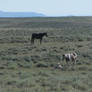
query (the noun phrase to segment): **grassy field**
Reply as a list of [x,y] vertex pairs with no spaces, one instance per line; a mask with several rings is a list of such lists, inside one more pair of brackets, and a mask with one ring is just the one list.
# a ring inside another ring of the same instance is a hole
[[[59,18],[9,18],[1,18],[0,21],[0,92],[92,92],[92,17],[61,17]],[[72,52],[75,51],[78,55],[78,57],[77,64],[72,66],[67,66],[65,62],[63,61],[62,60],[62,54],[65,53]],[[43,42],[40,46],[39,40],[36,40],[34,45],[30,44],[31,36],[33,32],[47,32],[48,36],[48,38],[44,37]],[[56,69],[54,68],[57,64],[59,62],[63,65],[63,69]]]

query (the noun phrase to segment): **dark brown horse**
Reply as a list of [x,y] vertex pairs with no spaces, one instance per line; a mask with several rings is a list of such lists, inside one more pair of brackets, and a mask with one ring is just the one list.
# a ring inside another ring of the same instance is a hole
[[32,33],[31,42],[33,44],[34,44],[34,40],[37,39],[41,40],[40,41],[40,45],[42,42],[42,40],[44,36],[48,37],[47,33],[46,32],[44,33]]

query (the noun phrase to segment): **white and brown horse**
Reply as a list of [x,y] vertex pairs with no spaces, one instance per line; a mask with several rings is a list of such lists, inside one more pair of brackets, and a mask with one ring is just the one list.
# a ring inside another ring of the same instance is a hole
[[62,55],[62,60],[65,60],[67,62],[65,63],[72,62],[74,64],[76,64],[77,55],[74,51],[73,53],[67,53]]

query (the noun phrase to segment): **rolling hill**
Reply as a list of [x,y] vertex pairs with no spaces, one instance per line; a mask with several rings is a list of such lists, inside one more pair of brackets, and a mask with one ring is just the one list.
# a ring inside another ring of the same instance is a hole
[[6,12],[0,11],[0,17],[44,17],[45,15],[41,13],[31,12]]

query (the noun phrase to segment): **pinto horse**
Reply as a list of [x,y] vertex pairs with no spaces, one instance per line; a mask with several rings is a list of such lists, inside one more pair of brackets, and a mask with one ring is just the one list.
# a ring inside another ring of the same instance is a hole
[[33,44],[34,44],[34,40],[37,39],[41,40],[40,41],[40,45],[42,42],[42,40],[44,36],[48,37],[47,33],[46,32],[44,33],[32,33],[31,42]]
[[77,54],[75,52],[71,53],[63,54],[62,57],[63,57],[62,60],[66,60],[66,63],[70,62],[71,61],[72,61],[74,65],[74,62],[76,65]]

